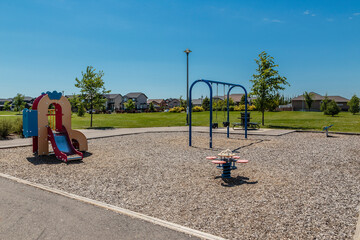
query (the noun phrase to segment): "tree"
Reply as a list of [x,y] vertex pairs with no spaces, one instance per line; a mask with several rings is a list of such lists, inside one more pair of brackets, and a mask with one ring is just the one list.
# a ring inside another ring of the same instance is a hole
[[312,104],[314,100],[312,98],[313,94],[311,93],[309,93],[305,91],[303,95],[307,106],[309,111],[310,111]]
[[91,116],[90,127],[92,127],[93,119],[93,110],[98,109],[105,104],[106,101],[103,96],[111,91],[110,90],[106,90],[104,86],[104,82],[102,78],[104,75],[103,71],[95,72],[96,70],[91,66],[87,66],[86,73],[82,72],[82,78],[80,81],[77,77],[75,86],[81,89],[80,92],[81,93],[80,98],[87,108],[90,109]]
[[5,111],[9,111],[11,109],[11,105],[9,101],[6,101],[4,104],[4,109]]
[[352,113],[354,115],[360,111],[359,100],[360,102],[360,100],[355,94],[347,104],[349,106],[349,110],[348,111]]
[[202,104],[202,106],[205,111],[209,111],[210,109],[210,100],[207,96],[203,99]]
[[253,79],[250,80],[253,84],[251,91],[251,95],[257,96],[255,101],[256,109],[262,113],[262,125],[264,125],[264,113],[269,107],[269,103],[273,102],[274,97],[278,92],[280,90],[285,90],[284,84],[290,86],[290,84],[286,81],[286,77],[280,76],[278,72],[275,68],[279,66],[274,63],[274,58],[269,55],[264,51],[259,54],[259,59],[255,59],[258,66],[256,70],[257,74],[253,74]]
[[182,99],[182,96],[180,96],[180,107],[182,107],[186,109],[187,107],[187,100]]
[[26,104],[24,100],[24,95],[23,95],[19,93],[14,97],[13,102],[14,110],[19,112],[23,110],[24,109]]
[[321,103],[320,110],[323,112],[325,112],[330,101],[327,95],[327,93]]
[[135,109],[135,105],[132,99],[130,99],[124,104],[127,111],[129,112]]
[[338,114],[341,110],[339,106],[338,106],[334,100],[330,101],[327,105],[327,107],[325,111],[324,112],[325,115],[329,115],[333,116]]
[[240,102],[240,105],[245,105],[245,95],[246,94],[242,95]]
[[155,110],[153,102],[152,101],[149,105],[149,110],[150,112],[154,112]]

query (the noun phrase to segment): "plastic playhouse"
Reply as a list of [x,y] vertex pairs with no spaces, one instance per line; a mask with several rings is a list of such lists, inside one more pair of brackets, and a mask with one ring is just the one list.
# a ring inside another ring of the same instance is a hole
[[212,163],[218,165],[217,168],[223,170],[223,172],[221,176],[223,178],[231,178],[231,170],[234,170],[238,168],[234,165],[237,163],[248,163],[248,160],[241,160],[239,156],[235,156],[235,154],[229,149],[223,151],[218,154],[218,157],[214,156],[211,156],[205,158],[209,160],[213,160]]
[[25,137],[32,137],[33,143],[33,153],[40,155],[49,155],[49,142],[50,142],[56,157],[60,160],[67,162],[73,160],[83,160],[83,154],[81,151],[88,151],[88,145],[87,140],[84,134],[71,128],[71,105],[67,98],[63,97],[61,92],[52,91],[52,92],[42,93],[34,102],[31,110],[27,109],[23,109],[23,133]]

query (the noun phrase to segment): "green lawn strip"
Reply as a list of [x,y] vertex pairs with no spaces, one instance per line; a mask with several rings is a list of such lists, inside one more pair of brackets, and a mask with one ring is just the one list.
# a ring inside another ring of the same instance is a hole
[[[265,112],[265,128],[284,129],[307,130],[322,130],[323,127],[332,124],[334,124],[330,131],[356,132],[360,132],[360,115],[353,115],[347,112],[342,112],[336,117],[326,116],[320,112]],[[135,114],[93,114],[93,126],[99,128],[127,128],[150,127],[183,126],[185,126],[186,120],[186,113],[139,113]],[[197,112],[193,114],[192,122],[194,126],[209,126],[209,112]],[[90,115],[86,113],[85,117],[72,116],[72,126],[76,129],[88,128],[90,125]],[[221,128],[223,121],[226,121],[226,114],[219,111],[216,118],[216,112],[213,113],[213,122],[217,122]],[[240,122],[240,113],[235,111],[230,113],[230,122]],[[257,112],[251,112],[251,122],[261,122],[261,113]]]
[[17,116],[15,115],[21,116],[22,116],[22,115],[21,111],[19,114],[19,112],[9,111],[0,111],[0,116],[5,115],[10,115]]

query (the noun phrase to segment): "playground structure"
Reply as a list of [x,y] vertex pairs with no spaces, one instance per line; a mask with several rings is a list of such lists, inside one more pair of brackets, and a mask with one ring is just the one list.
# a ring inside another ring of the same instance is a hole
[[211,160],[213,164],[218,164],[217,168],[223,170],[223,172],[221,176],[221,178],[231,178],[231,170],[234,170],[238,168],[234,165],[237,163],[248,163],[248,160],[240,160],[240,156],[235,156],[235,154],[229,149],[223,151],[218,154],[219,158],[215,156],[206,157],[206,159]]
[[334,125],[332,123],[331,125],[323,127],[323,130],[321,131],[325,131],[326,135],[326,137],[329,137],[328,133],[329,129]]
[[[31,110],[27,109],[23,109],[23,133],[25,137],[32,137],[33,143],[33,153],[40,155],[49,155],[49,141],[50,141],[56,157],[60,160],[67,162],[71,160],[79,160],[83,159],[83,153],[80,151],[87,151],[88,147],[87,140],[84,134],[71,128],[71,105],[67,98],[63,97],[61,92],[51,92],[42,93],[34,102]],[[53,105],[53,109],[49,108]]]
[[[193,82],[190,87],[189,94],[189,146],[192,146],[192,90],[194,86],[195,85],[200,82],[203,82],[208,85],[208,86],[210,90],[210,118],[209,133],[210,137],[209,142],[209,147],[212,148],[212,140],[213,118],[213,93],[212,84],[219,84],[226,86],[228,86],[227,99],[227,121],[223,123],[225,127],[226,125],[227,131],[227,138],[229,138],[229,130],[230,126],[229,115],[229,95],[232,89],[236,87],[239,87],[243,89],[245,94],[245,116],[247,116],[247,93],[246,89],[242,85],[211,80],[208,80],[200,79]],[[245,118],[245,128],[244,126],[245,134],[245,138],[247,138],[247,128],[248,130],[247,118]]]

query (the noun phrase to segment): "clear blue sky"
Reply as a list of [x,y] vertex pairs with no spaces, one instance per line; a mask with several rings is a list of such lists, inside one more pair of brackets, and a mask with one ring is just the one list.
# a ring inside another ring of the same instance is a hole
[[[104,72],[105,87],[115,93],[125,94],[129,92],[140,91],[146,93],[149,98],[162,98],[186,96],[186,55],[183,51],[188,47],[193,51],[190,55],[190,82],[200,78],[240,83],[250,88],[249,80],[257,67],[254,60],[261,51],[266,51],[274,58],[279,67],[280,74],[287,77],[291,85],[284,93],[289,96],[300,94],[304,91],[314,91],[321,94],[338,95],[350,97],[355,93],[360,96],[360,1],[307,1],[267,1],[198,1],[194,0],[162,1],[117,1],[113,0],[91,1],[44,0],[30,1],[4,0],[0,3],[0,98],[14,96],[18,93],[36,97],[43,91],[52,90],[65,91],[65,94],[77,93],[78,89],[74,87],[75,77],[81,77],[81,73],[89,64]],[[194,95],[208,95],[206,88],[198,86]]]

